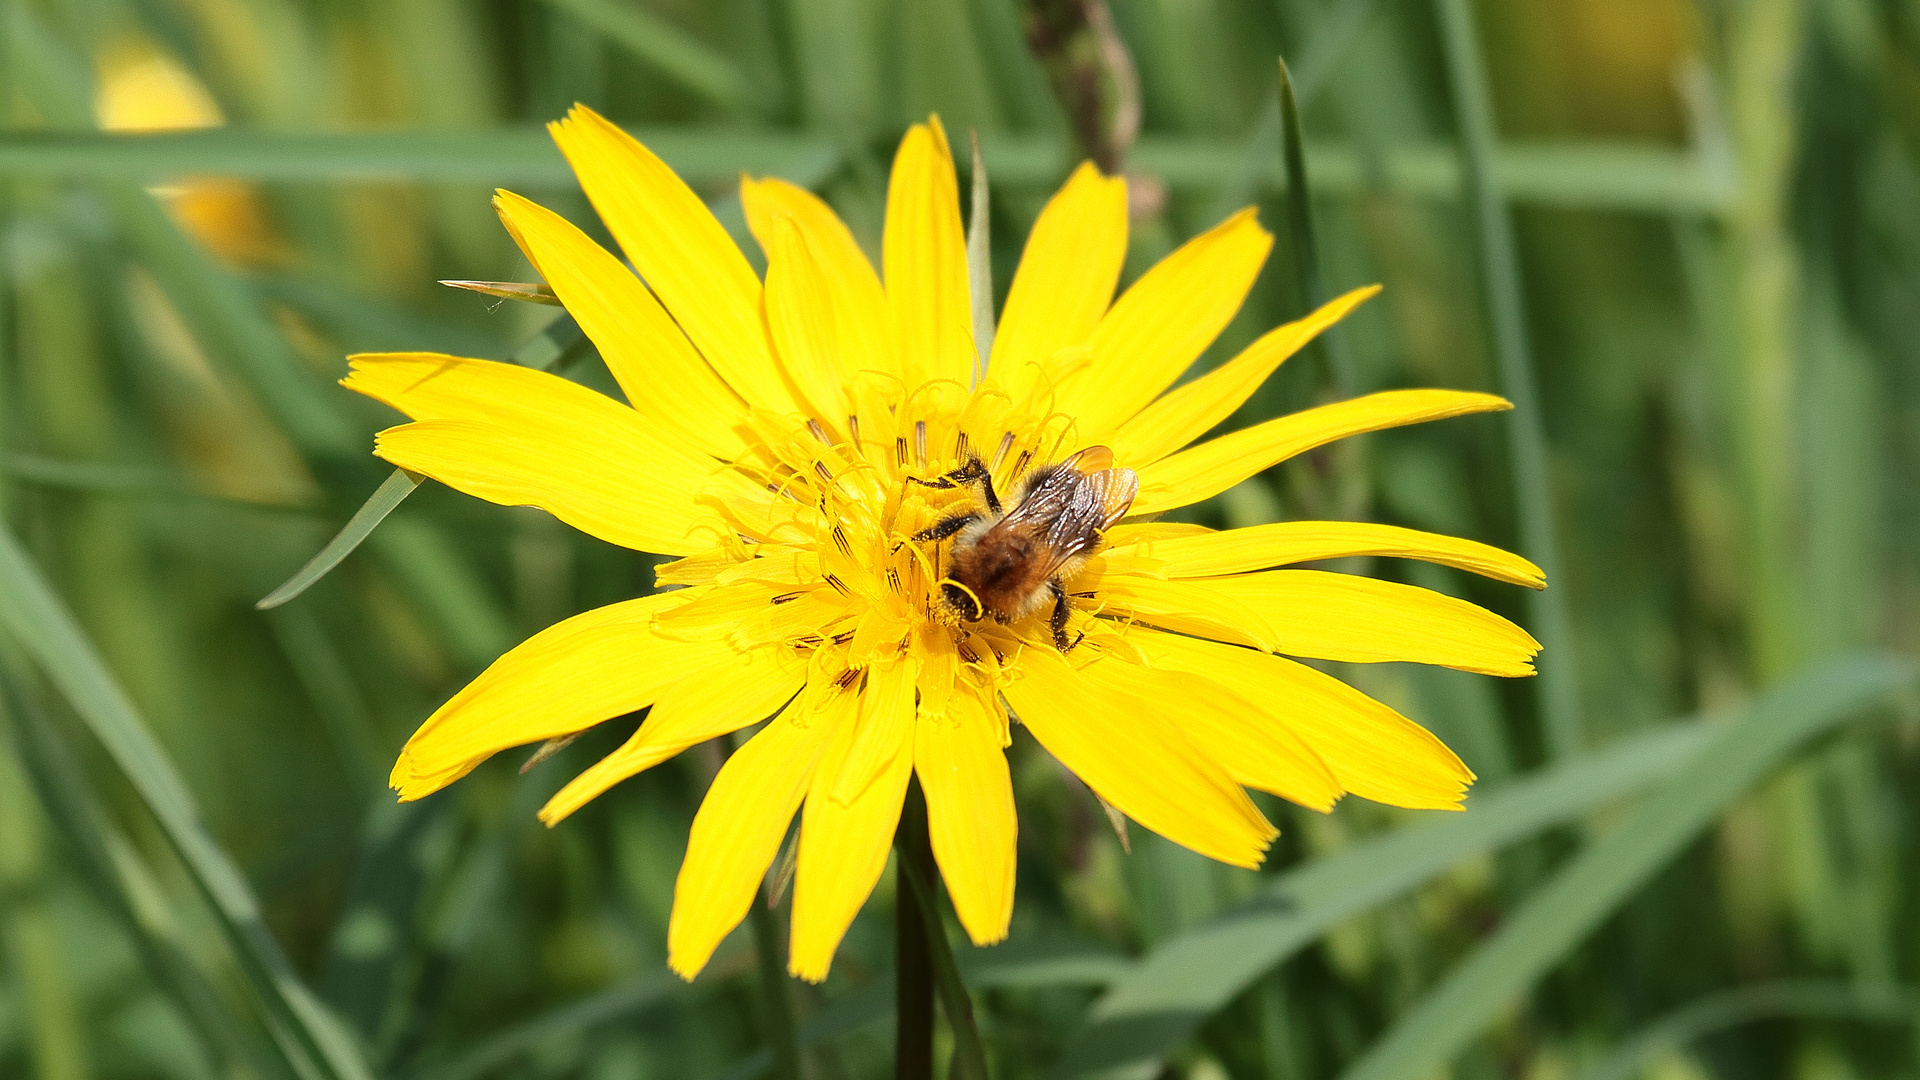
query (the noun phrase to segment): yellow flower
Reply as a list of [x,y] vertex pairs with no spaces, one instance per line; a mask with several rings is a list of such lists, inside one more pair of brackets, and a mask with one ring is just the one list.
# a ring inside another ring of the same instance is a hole
[[[1237,311],[1272,242],[1249,209],[1184,245],[1112,301],[1127,244],[1126,184],[1083,164],[1041,213],[1013,281],[985,375],[976,384],[967,270],[952,157],[938,120],[909,130],[893,164],[879,276],[825,203],[783,180],[741,181],[747,221],[769,260],[764,284],[696,195],[641,143],[579,106],[551,131],[638,275],[558,215],[504,191],[495,204],[522,249],[600,350],[628,403],[536,370],[436,354],[359,355],[345,384],[414,419],[378,435],[380,457],[495,503],[536,506],[612,544],[679,557],[656,574],[665,591],[576,615],[511,650],[428,719],[407,744],[391,776],[403,800],[427,796],[506,748],[576,733],[608,718],[651,707],[632,739],[569,783],[540,813],[552,825],[616,783],[701,742],[768,720],[721,768],[694,821],[669,929],[670,965],[691,978],[745,913],[796,812],[800,813],[790,971],[816,981],[883,870],[910,776],[925,790],[934,853],[963,926],[980,945],[1005,937],[1013,901],[1016,819],[1004,750],[1014,720],[1119,811],[1171,840],[1234,866],[1256,866],[1275,832],[1243,790],[1250,786],[1323,811],[1346,792],[1403,807],[1456,808],[1473,775],[1438,739],[1386,706],[1285,655],[1352,662],[1415,661],[1504,676],[1529,674],[1538,643],[1506,619],[1441,593],[1351,575],[1274,567],[1364,553],[1425,559],[1538,588],[1542,575],[1528,561],[1477,543],[1374,524],[1288,522],[1220,532],[1150,519],[1212,496],[1292,455],[1355,433],[1509,406],[1488,394],[1395,390],[1301,412],[1182,449],[1230,415],[1287,356],[1377,290],[1363,288],[1263,337],[1215,372],[1168,390]],[[1064,624],[1057,626],[1049,573],[1064,580]]]

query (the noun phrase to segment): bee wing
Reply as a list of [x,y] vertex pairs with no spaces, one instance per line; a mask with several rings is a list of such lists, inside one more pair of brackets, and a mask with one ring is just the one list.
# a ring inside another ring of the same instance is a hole
[[1048,566],[1046,575],[1050,577],[1066,564],[1090,553],[1098,546],[1102,533],[1126,514],[1137,491],[1137,476],[1129,469],[1104,469],[1087,475],[1076,477],[1066,494],[1065,504],[1047,528]]
[[1113,457],[1112,449],[1102,445],[1095,445],[1083,449],[1064,460],[1061,465],[1083,475],[1090,475],[1111,468]]

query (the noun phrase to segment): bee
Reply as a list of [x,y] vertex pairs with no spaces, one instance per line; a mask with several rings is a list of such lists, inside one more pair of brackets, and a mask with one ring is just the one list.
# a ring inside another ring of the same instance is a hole
[[1075,574],[1100,545],[1104,532],[1127,514],[1139,485],[1133,470],[1112,467],[1112,451],[1105,446],[1085,448],[1060,463],[1036,467],[1016,480],[1009,509],[1003,508],[987,468],[977,456],[941,478],[914,481],[932,488],[973,490],[986,509],[968,509],[947,516],[912,537],[918,542],[952,540],[950,573],[941,582],[943,605],[960,621],[977,621],[986,617],[1005,624],[1036,613],[1052,599],[1051,628],[1055,645],[1064,653],[1072,648],[1065,635],[1070,606],[1063,582]]

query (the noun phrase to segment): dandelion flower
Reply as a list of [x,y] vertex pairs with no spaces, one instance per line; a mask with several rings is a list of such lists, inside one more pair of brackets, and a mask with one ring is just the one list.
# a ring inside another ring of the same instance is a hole
[[1044,208],[1025,247],[983,375],[976,380],[965,250],[952,157],[937,119],[908,131],[892,166],[879,275],[823,201],[779,179],[741,181],[746,220],[768,259],[764,283],[698,197],[647,148],[595,113],[579,106],[551,130],[633,270],[552,211],[502,191],[495,204],[515,240],[606,359],[625,403],[542,371],[433,353],[358,355],[346,384],[413,419],[378,435],[379,457],[496,504],[537,506],[601,540],[664,556],[658,592],[568,618],[508,652],[431,716],[405,746],[391,777],[403,800],[427,796],[506,748],[567,736],[621,714],[650,709],[631,739],[567,784],[540,813],[551,826],[619,782],[696,744],[765,722],[721,767],[692,825],[669,928],[670,966],[691,979],[746,912],[796,813],[800,816],[789,970],[816,982],[883,870],[911,776],[926,794],[933,851],[963,927],[981,945],[1005,938],[1014,890],[1016,818],[1005,751],[1014,721],[1117,810],[1172,841],[1234,866],[1254,867],[1276,833],[1245,788],[1325,811],[1346,792],[1400,807],[1457,808],[1473,775],[1437,738],[1391,709],[1290,656],[1352,662],[1413,661],[1505,676],[1529,675],[1537,642],[1504,618],[1435,591],[1287,565],[1365,553],[1425,559],[1538,588],[1541,572],[1523,559],[1477,543],[1382,525],[1296,521],[1219,532],[1151,519],[1203,500],[1298,453],[1363,431],[1509,407],[1496,396],[1438,390],[1387,391],[1286,416],[1186,448],[1232,413],[1286,357],[1377,290],[1360,289],[1267,334],[1215,372],[1172,386],[1236,313],[1272,243],[1249,209],[1188,242],[1113,299],[1127,244],[1126,184],[1083,164]]

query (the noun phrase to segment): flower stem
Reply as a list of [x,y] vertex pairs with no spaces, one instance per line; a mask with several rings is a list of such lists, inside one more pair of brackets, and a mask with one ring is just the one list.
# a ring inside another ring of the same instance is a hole
[[[896,1075],[899,1080],[922,1080],[931,1076],[931,993],[936,984],[954,1041],[952,1076],[958,1080],[989,1080],[984,1047],[975,1023],[970,996],[960,978],[939,913],[924,798],[916,781],[909,786],[896,838],[902,887],[896,914],[900,944],[898,986],[900,1013]],[[918,1072],[908,1072],[908,1005],[911,993],[918,1017],[924,1017],[925,1056]],[[922,987],[909,991],[907,940],[909,920],[918,923],[914,976]]]
[[766,1037],[773,1056],[773,1075],[779,1080],[802,1080],[802,1072],[795,1020],[784,964],[778,925],[766,900],[767,894],[764,888],[750,908],[749,919],[756,947],[765,1000]]
[[896,1080],[931,1080],[933,1073],[933,985],[929,938],[917,890],[910,885],[909,865],[922,856],[931,858],[923,798],[917,781],[910,783],[895,840],[900,873],[896,901]]

